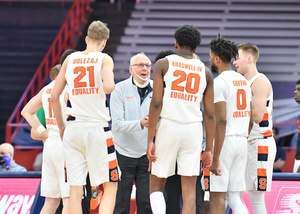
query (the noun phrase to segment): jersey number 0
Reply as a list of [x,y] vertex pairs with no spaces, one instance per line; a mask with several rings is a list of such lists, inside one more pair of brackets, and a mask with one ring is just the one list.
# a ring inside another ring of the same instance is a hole
[[245,109],[247,105],[246,98],[246,94],[244,90],[242,89],[238,89],[237,92],[237,109],[239,110],[243,110]]

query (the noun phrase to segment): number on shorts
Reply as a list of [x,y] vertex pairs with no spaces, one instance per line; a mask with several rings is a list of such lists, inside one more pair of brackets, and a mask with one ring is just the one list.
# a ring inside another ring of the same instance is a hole
[[82,78],[86,76],[86,69],[89,73],[89,86],[91,87],[95,87],[94,70],[94,66],[91,66],[86,68],[82,66],[80,67],[76,67],[74,70],[74,74],[78,74],[78,75],[74,80],[74,87],[76,88],[83,87],[87,87],[87,83],[85,81],[81,81]]
[[[185,89],[187,93],[195,94],[197,93],[199,89],[200,77],[198,74],[194,73],[189,73],[187,76],[186,73],[184,71],[176,70],[173,74],[173,76],[178,77],[179,75],[179,78],[178,78],[172,82],[171,90],[179,91],[183,92],[184,90]],[[186,81],[186,87],[178,85],[183,82]]]

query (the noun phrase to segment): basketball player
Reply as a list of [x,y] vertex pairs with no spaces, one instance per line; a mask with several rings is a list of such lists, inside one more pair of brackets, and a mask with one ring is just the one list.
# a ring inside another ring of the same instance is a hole
[[[181,208],[180,204],[181,198],[181,180],[180,175],[177,174],[176,170],[174,175],[167,178],[165,184],[164,190],[163,192],[166,204],[166,214],[180,214],[181,212]],[[204,191],[202,190],[201,181],[202,174],[199,175],[197,179],[196,184],[196,214],[203,214],[204,212]],[[168,51],[163,51],[159,52],[155,58],[155,62],[169,55],[174,54],[174,52],[170,50],[166,50]],[[196,58],[200,60],[199,56],[194,53],[192,58]],[[205,69],[209,69],[206,66]],[[205,141],[205,138],[203,138],[203,141]],[[205,144],[202,146],[205,147]]]
[[[32,127],[32,133],[36,132],[36,137],[44,141],[41,187],[41,196],[46,197],[44,205],[41,211],[42,214],[55,213],[62,197],[63,207],[62,213],[64,214],[68,213],[69,192],[69,186],[65,181],[64,164],[63,143],[60,138],[59,132],[50,102],[50,98],[53,87],[55,83],[55,79],[60,71],[62,65],[58,64],[52,68],[49,74],[52,81],[46,86],[34,97],[26,104],[21,113],[22,115]],[[35,113],[43,107],[45,116],[46,126],[46,130],[38,118]],[[65,90],[59,98],[64,111],[66,104],[64,98],[65,94]]]
[[[109,30],[105,24],[100,21],[93,21],[88,28],[87,36],[85,40],[87,45],[85,51],[73,53],[67,57],[57,78],[51,97],[51,102],[60,132],[60,135],[64,142],[67,174],[67,181],[70,185],[70,199],[69,214],[74,214],[81,213],[81,207],[82,189],[86,182],[86,178],[88,171],[90,176],[91,186],[97,186],[103,183],[104,193],[99,208],[99,213],[103,213],[112,214],[114,209],[117,187],[117,182],[119,179],[119,175],[115,151],[111,132],[108,126],[108,122],[110,118],[108,107],[106,104],[106,95],[112,92],[115,88],[113,70],[114,65],[111,57],[101,52],[104,48],[109,37]],[[68,89],[69,96],[69,100],[66,113],[69,115],[67,124],[65,128],[58,98],[66,84]]]
[[247,141],[248,131],[250,120],[251,102],[251,89],[246,79],[240,74],[234,71],[231,66],[231,59],[236,57],[238,50],[236,45],[232,42],[222,37],[211,39],[210,46],[210,59],[212,71],[216,71],[219,75],[214,80],[214,96],[216,123],[216,130],[213,157],[213,161],[210,170],[212,174],[210,178],[210,193],[211,213],[217,214],[221,214],[225,213],[225,198],[227,198],[228,203],[234,213],[247,214],[248,211],[242,199],[242,191],[246,191],[245,177],[247,150]]
[[259,50],[257,46],[251,43],[245,43],[238,45],[238,56],[233,64],[237,67],[237,72],[243,74],[248,81],[251,87],[252,97],[252,114],[253,126],[248,139],[248,158],[246,172],[247,175],[246,180],[247,189],[249,192],[254,214],[265,214],[267,213],[264,199],[265,191],[271,191],[271,186],[273,171],[273,165],[276,153],[276,144],[272,132],[273,92],[271,83],[265,75],[257,71],[256,63],[259,57]]
[[[202,113],[199,108],[203,97],[204,102],[206,130],[206,149],[203,155],[204,169],[208,168],[211,163],[211,157],[212,145],[214,134],[214,117],[213,94],[213,80],[211,72],[205,70],[205,65],[198,59],[193,59],[193,54],[201,41],[201,35],[196,27],[189,25],[185,25],[178,28],[174,34],[175,40],[175,53],[157,61],[154,68],[154,76],[153,95],[150,107],[148,135],[148,144],[147,153],[149,161],[152,161],[152,165],[150,179],[150,203],[154,214],[166,212],[166,206],[163,194],[163,191],[166,178],[175,174],[175,166],[177,161],[178,173],[181,177],[183,206],[182,210],[182,214],[195,213],[196,189],[196,180],[200,173],[200,154],[202,150]],[[157,131],[154,145],[154,136],[157,125]]]

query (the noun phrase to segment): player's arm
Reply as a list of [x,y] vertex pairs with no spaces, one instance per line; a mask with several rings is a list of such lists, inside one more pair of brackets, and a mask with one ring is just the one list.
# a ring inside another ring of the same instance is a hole
[[207,67],[205,68],[207,84],[205,91],[203,95],[204,115],[205,126],[206,138],[206,143],[205,152],[204,152],[202,157],[203,161],[203,166],[202,170],[206,170],[211,164],[211,154],[213,147],[213,142],[215,131],[215,123],[214,102],[214,98],[213,81],[213,77],[211,71]]
[[269,82],[266,78],[260,77],[261,78],[257,78],[253,83],[251,87],[252,95],[252,118],[253,122],[258,123],[260,123],[263,119],[264,114],[266,106],[267,99],[270,92],[270,87],[271,87]]
[[252,100],[250,103],[250,117],[248,130],[248,134],[249,136],[252,129],[253,125],[252,113],[253,115],[252,110]]
[[106,94],[110,94],[115,88],[114,77],[113,68],[114,70],[114,64],[112,59],[109,55],[105,55],[103,59],[102,64],[101,76],[103,83],[103,87],[104,91]]
[[42,104],[42,95],[45,89],[44,87],[40,92],[29,101],[24,107],[21,112],[21,114],[31,126],[34,133],[35,131],[36,135],[32,135],[32,138],[38,140],[43,140],[47,139],[48,135],[48,131],[45,128],[41,123],[38,118],[36,114],[37,111],[43,107]]
[[216,175],[221,175],[221,171],[219,168],[219,163],[220,165],[219,159],[221,151],[225,137],[226,125],[226,101],[225,103],[226,97],[226,90],[227,92],[226,87],[228,87],[225,81],[219,78],[214,80],[214,101],[216,125],[215,130],[215,139],[213,153],[213,160],[210,169],[211,172]]
[[161,113],[163,96],[164,92],[164,83],[163,78],[164,74],[168,69],[168,60],[165,58],[157,61],[155,64],[153,72],[153,92],[152,99],[150,104],[149,113],[149,117],[148,138],[148,143],[147,154],[149,161],[156,161],[157,157],[155,155],[155,148],[153,140],[155,135],[156,126]]
[[219,168],[219,159],[224,140],[225,136],[226,124],[226,103],[222,101],[223,102],[219,102],[215,103],[215,110],[216,124],[215,141],[213,155],[213,159],[212,164],[210,168],[210,170],[213,174],[217,175],[221,175],[221,171]]
[[65,76],[66,71],[70,56],[68,56],[64,62],[58,75],[55,80],[55,84],[51,94],[51,96],[50,100],[55,117],[57,121],[57,126],[58,124],[61,140],[63,137],[64,130],[65,128],[65,124],[63,119],[61,107],[59,98],[63,91],[66,85],[66,81]]
[[40,140],[45,141],[47,137],[45,138],[43,135],[43,133],[40,134],[36,129],[31,128],[31,138],[35,140]]
[[[45,114],[44,110],[45,109],[41,108],[35,113],[37,117],[43,126],[46,127]],[[45,140],[43,135],[38,133],[36,130],[31,127],[31,138],[36,140],[40,140],[44,141]]]

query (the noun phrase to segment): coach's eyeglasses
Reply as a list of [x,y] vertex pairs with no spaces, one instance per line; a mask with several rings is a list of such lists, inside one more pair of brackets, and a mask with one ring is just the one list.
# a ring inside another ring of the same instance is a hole
[[145,67],[149,69],[150,67],[151,69],[151,64],[145,64],[142,63],[138,64],[134,64],[130,66],[138,66],[140,68],[144,68],[142,67],[147,66]]

